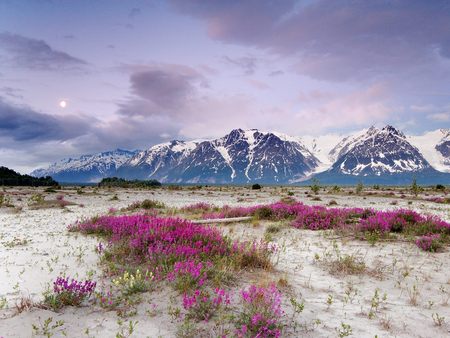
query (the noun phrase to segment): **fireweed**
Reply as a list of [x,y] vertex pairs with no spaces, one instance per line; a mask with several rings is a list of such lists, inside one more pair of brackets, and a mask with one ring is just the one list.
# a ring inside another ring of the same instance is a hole
[[387,233],[391,232],[404,233],[418,236],[430,233],[437,233],[445,235],[450,235],[450,224],[442,220],[435,216],[425,215],[421,215],[411,210],[402,209],[391,211],[379,211],[371,209],[351,208],[328,208],[321,206],[311,206],[305,205],[300,202],[289,203],[281,202],[271,204],[246,207],[233,207],[225,206],[217,212],[203,214],[203,218],[223,218],[247,216],[252,216],[261,219],[276,220],[291,220],[291,225],[297,228],[301,228],[313,230],[340,229],[349,229],[359,232],[372,232]]
[[197,213],[206,212],[211,210],[215,208],[214,206],[208,203],[203,202],[200,202],[192,204],[182,207],[181,210],[182,212]]
[[421,249],[425,251],[434,252],[438,251],[441,247],[442,245],[440,239],[441,241],[441,235],[439,234],[429,234],[419,237],[415,242],[415,244]]
[[226,309],[231,303],[231,298],[230,294],[223,289],[217,288],[212,292],[207,289],[198,289],[194,290],[191,294],[184,293],[183,298],[183,306],[186,311],[187,309],[187,317],[192,318],[198,320],[203,320],[208,321],[218,310],[222,309]]
[[[224,235],[216,228],[199,224],[195,224],[189,221],[176,218],[163,218],[147,215],[113,216],[108,215],[96,218],[90,221],[78,223],[70,227],[70,230],[98,234],[108,238],[109,244],[102,255],[107,255],[109,260],[118,266],[142,266],[154,275],[156,280],[168,278],[172,280],[189,276],[187,284],[193,284],[189,287],[204,283],[213,274],[224,270],[237,269],[245,267],[270,268],[270,255],[274,252],[275,247],[264,242],[245,242],[233,241]],[[201,276],[196,274],[200,267]],[[190,283],[193,279],[197,283]]]
[[45,294],[44,303],[54,310],[58,310],[64,306],[79,306],[82,302],[90,297],[94,291],[96,286],[96,282],[89,280],[83,282],[72,279],[60,277],[58,277],[53,284],[53,291],[50,290]]
[[239,337],[280,337],[282,332],[283,326],[281,320],[284,314],[281,305],[281,294],[275,285],[273,284],[268,287],[259,287],[252,285],[247,289],[241,290],[241,297],[242,309],[237,318],[237,328],[236,335]]

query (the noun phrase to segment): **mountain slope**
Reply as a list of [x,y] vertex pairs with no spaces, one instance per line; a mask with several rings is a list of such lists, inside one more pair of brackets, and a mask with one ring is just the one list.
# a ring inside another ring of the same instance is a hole
[[37,177],[50,176],[61,182],[96,182],[115,173],[119,167],[133,156],[134,156],[136,152],[118,149],[116,150],[87,155],[83,155],[78,158],[72,158],[64,159],[51,165],[46,169],[39,169],[32,172],[31,175]]
[[430,164],[436,169],[443,172],[450,172],[450,129],[440,129],[435,131],[429,132],[419,136],[409,136],[408,139],[413,145],[417,147]]

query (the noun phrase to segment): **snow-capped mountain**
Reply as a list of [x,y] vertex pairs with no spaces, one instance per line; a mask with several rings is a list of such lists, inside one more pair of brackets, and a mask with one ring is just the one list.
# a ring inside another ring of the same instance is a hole
[[51,176],[56,180],[62,182],[95,182],[99,181],[103,178],[113,175],[119,167],[136,154],[136,151],[130,151],[119,149],[88,155],[83,155],[78,158],[68,158],[52,164],[46,169],[38,169],[32,172],[31,175],[37,177]]
[[336,154],[337,161],[332,165],[332,170],[339,171],[345,174],[366,176],[371,175],[375,175],[379,176],[386,173],[395,173],[417,171],[431,168],[430,164],[424,158],[417,148],[411,145],[407,140],[404,134],[391,126],[387,126],[381,129],[373,127],[369,128],[365,133],[349,139],[343,146],[333,149],[331,152]]
[[335,156],[336,160],[330,169],[316,176],[317,179],[322,179],[326,181],[332,180],[343,182],[361,181],[372,182],[378,181],[383,183],[396,182],[406,183],[411,181],[413,177],[419,178],[423,181],[431,182],[435,179],[443,179],[442,173],[436,171],[424,157],[417,147],[413,146],[402,132],[391,126],[387,126],[381,129],[372,126],[368,129],[364,131],[343,139],[330,153],[331,156]]
[[49,175],[62,182],[95,182],[104,177],[117,176],[129,179],[155,179],[167,183],[179,183],[240,184],[254,182],[277,184],[307,182],[310,177],[315,177],[325,184],[356,183],[409,184],[414,176],[421,183],[450,183],[450,130],[440,130],[428,133],[422,136],[406,136],[400,131],[391,126],[380,128],[371,127],[352,134],[343,136],[334,134],[316,137],[303,136],[295,137],[275,132],[262,132],[256,129],[245,130],[235,129],[223,137],[211,140],[181,141],[173,141],[156,145],[146,150],[133,152],[122,150],[118,150],[91,155],[85,155],[75,159],[66,159],[51,165],[48,169],[40,169],[33,172],[34,176],[44,176]]
[[318,166],[319,160],[297,139],[282,134],[267,132],[261,132],[255,129],[248,130],[236,129],[225,136],[214,140],[185,142],[175,141],[159,145],[137,154],[123,165],[117,172],[118,176],[127,178],[136,177],[143,179],[155,178],[163,182],[196,183],[243,183],[250,182],[285,183],[303,179]]
[[417,136],[409,136],[408,139],[410,143],[416,146],[430,164],[436,169],[443,172],[450,172],[450,129],[440,129],[434,131],[428,132],[423,135]]

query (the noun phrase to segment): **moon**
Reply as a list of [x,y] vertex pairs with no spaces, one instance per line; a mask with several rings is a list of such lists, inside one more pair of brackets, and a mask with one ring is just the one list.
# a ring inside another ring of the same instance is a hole
[[67,102],[65,100],[61,100],[59,103],[59,105],[61,108],[65,108],[67,106]]

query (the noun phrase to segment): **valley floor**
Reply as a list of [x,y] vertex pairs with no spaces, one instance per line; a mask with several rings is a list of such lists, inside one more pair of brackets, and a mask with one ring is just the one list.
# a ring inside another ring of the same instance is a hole
[[[68,188],[52,193],[45,193],[43,188],[6,188],[12,206],[0,208],[0,337],[30,337],[53,333],[55,337],[112,337],[120,333],[127,336],[130,323],[135,324],[131,337],[176,337],[182,321],[172,311],[179,303],[179,294],[170,288],[161,286],[155,291],[143,294],[141,302],[136,305],[136,313],[124,318],[95,304],[89,303],[82,307],[66,307],[57,312],[30,306],[41,301],[45,290],[51,288],[54,280],[63,274],[80,279],[88,278],[98,281],[97,289],[109,283],[99,265],[99,255],[95,252],[99,238],[66,231],[67,226],[81,220],[126,207],[134,202],[149,199],[163,202],[169,207],[180,207],[199,202],[205,202],[219,206],[228,205],[235,206],[252,205],[275,202],[288,195],[306,204],[327,206],[332,201],[333,207],[368,207],[381,210],[405,208],[436,215],[446,221],[450,221],[450,205],[425,201],[429,196],[414,197],[396,190],[378,195],[319,192],[317,196],[309,194],[309,188],[291,187],[264,187],[260,192],[243,187],[213,187],[194,190],[184,188],[180,190],[157,189],[153,190],[107,189],[84,188],[83,191]],[[274,224],[268,221],[216,224],[226,234],[239,239],[267,239],[278,245],[278,251],[272,258],[275,268],[271,271],[244,271],[237,281],[238,287],[272,281],[281,285],[286,322],[290,325],[281,335],[288,337],[342,337],[349,335],[356,337],[445,337],[450,335],[450,247],[438,253],[423,252],[410,241],[377,242],[373,244],[326,231],[315,231],[296,229],[282,223],[275,224],[280,230],[272,233],[265,231]],[[349,255],[363,261],[366,267],[364,274],[352,274],[333,271],[332,261],[340,255]],[[58,201],[57,195],[64,195],[64,200],[72,203],[62,207],[29,207],[29,201],[39,192],[48,200]],[[304,310],[295,317],[290,302],[291,298],[304,303]],[[211,328],[210,336],[218,336],[217,328]]]

